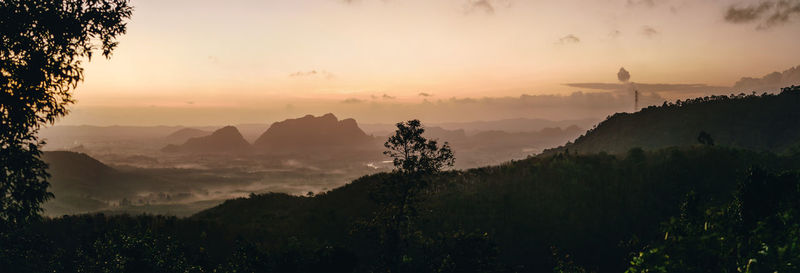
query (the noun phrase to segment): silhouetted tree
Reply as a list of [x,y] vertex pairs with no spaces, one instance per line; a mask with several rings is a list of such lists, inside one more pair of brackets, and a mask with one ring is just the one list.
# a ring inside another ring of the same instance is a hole
[[53,196],[48,191],[46,164],[40,159],[42,142],[35,135],[42,125],[53,123],[56,119],[68,113],[67,106],[74,101],[71,92],[83,78],[82,62],[85,58],[90,60],[94,51],[99,49],[107,59],[117,45],[116,37],[126,32],[126,20],[131,16],[132,10],[127,0],[0,0],[0,74],[0,222],[21,223],[37,216],[42,203]]
[[380,249],[379,270],[388,272],[411,271],[416,271],[407,267],[414,259],[409,256],[410,245],[426,240],[415,227],[413,223],[417,213],[415,205],[420,197],[420,193],[426,186],[431,174],[439,173],[444,167],[453,166],[454,160],[453,152],[446,141],[440,148],[436,140],[429,140],[422,136],[425,130],[419,120],[409,120],[411,121],[396,123],[397,129],[394,134],[388,138],[384,145],[388,150],[383,153],[393,158],[393,163],[396,168],[395,172],[386,180],[371,194],[375,200],[381,207],[368,224],[371,230],[375,231],[379,239]]
[[396,124],[397,129],[394,135],[387,140],[384,145],[389,150],[384,152],[384,154],[392,157],[394,166],[400,171],[404,173],[420,173],[425,174],[439,172],[442,168],[453,166],[454,162],[454,155],[446,141],[440,148],[436,140],[429,140],[423,137],[424,129],[419,120],[414,119],[406,122],[401,122]]
[[704,131],[701,131],[699,134],[697,139],[699,143],[706,145],[713,146],[714,146],[714,141],[710,134]]

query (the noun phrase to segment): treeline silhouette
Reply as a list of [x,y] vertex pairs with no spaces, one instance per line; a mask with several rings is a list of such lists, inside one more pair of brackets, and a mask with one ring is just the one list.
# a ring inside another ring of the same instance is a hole
[[[68,272],[84,270],[102,272],[337,272],[376,272],[394,268],[396,272],[549,272],[570,269],[592,272],[624,272],[629,265],[632,253],[656,248],[679,260],[684,242],[665,241],[661,223],[672,218],[683,219],[681,207],[688,194],[709,208],[723,207],[747,195],[749,204],[771,201],[776,190],[767,191],[738,186],[752,177],[752,165],[772,173],[800,169],[800,154],[782,155],[717,146],[696,145],[691,147],[654,150],[631,149],[626,155],[561,153],[465,171],[450,171],[431,176],[414,207],[415,212],[402,232],[403,240],[395,240],[385,232],[397,223],[381,218],[383,209],[398,198],[392,195],[407,177],[396,173],[384,173],[363,177],[341,188],[304,197],[273,193],[235,199],[191,217],[82,215],[45,219],[26,228],[2,232],[0,267],[15,272]],[[765,231],[771,236],[798,243],[783,226],[772,226]],[[657,253],[635,258],[635,268],[645,268],[658,263]],[[786,205],[764,205],[759,215],[784,215],[771,210],[788,210]],[[798,187],[797,179],[785,178],[784,187]],[[395,265],[388,257],[402,257]],[[680,235],[686,238],[696,234],[687,231]],[[709,269],[720,267],[700,264]],[[798,217],[788,223],[796,225]]]

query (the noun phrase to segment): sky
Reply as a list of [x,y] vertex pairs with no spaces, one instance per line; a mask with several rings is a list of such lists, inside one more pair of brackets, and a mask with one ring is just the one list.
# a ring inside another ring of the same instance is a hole
[[631,74],[630,79],[644,95],[645,104],[715,93],[725,94],[744,77],[758,78],[800,65],[800,51],[795,49],[800,39],[800,0],[747,1],[743,0],[399,0],[131,0],[135,9],[126,34],[110,60],[96,58],[85,65],[85,81],[74,91],[78,101],[58,125],[216,125],[271,122],[311,114],[332,113],[370,123],[391,123],[410,118],[424,118],[432,122],[487,120],[521,117],[555,119],[599,118],[633,108],[630,83],[620,83],[616,75],[622,66]]

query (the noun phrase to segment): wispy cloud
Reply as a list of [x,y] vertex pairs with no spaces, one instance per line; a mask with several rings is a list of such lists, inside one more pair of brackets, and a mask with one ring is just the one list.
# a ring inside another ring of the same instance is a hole
[[421,92],[417,95],[424,97],[432,97],[433,95],[429,93],[423,92]]
[[364,102],[363,100],[355,98],[350,98],[343,100],[342,103],[349,104],[356,104]]
[[657,36],[660,35],[660,32],[654,28],[650,26],[643,26],[641,31],[642,35],[643,35],[648,38],[652,38]]
[[725,21],[730,23],[739,24],[757,23],[757,29],[762,30],[785,24],[791,21],[793,17],[800,15],[800,0],[771,0],[745,6],[737,5],[729,5],[725,13]]
[[207,56],[207,58],[210,63],[215,65],[220,64],[220,59],[216,56],[211,55]]
[[335,78],[335,75],[327,71],[323,70],[311,70],[309,71],[300,71],[289,74],[289,77],[294,78],[315,77],[321,77],[327,79],[331,79]]
[[653,7],[655,6],[657,1],[655,0],[628,0],[627,2],[627,6],[632,7],[637,7],[641,6],[648,7]]
[[578,37],[572,34],[569,34],[559,39],[559,40],[555,43],[559,45],[574,44],[579,43],[582,41]]
[[466,13],[470,13],[478,11],[479,12],[483,12],[486,14],[490,14],[490,15],[495,13],[495,8],[493,4],[488,0],[467,0],[465,6]]

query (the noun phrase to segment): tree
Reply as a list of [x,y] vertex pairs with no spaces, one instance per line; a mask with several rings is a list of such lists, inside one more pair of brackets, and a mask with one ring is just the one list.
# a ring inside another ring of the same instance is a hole
[[23,223],[38,216],[42,203],[54,195],[47,192],[48,182],[47,165],[40,159],[42,142],[37,139],[36,134],[41,126],[52,123],[68,113],[68,105],[74,102],[72,92],[84,78],[82,64],[84,60],[91,60],[94,51],[98,50],[108,59],[118,43],[115,39],[126,32],[126,20],[130,18],[132,11],[128,0],[5,0],[0,3],[0,221],[12,224]]
[[408,253],[412,245],[418,242],[426,240],[413,224],[417,214],[416,204],[421,196],[420,192],[426,187],[430,175],[440,172],[445,166],[453,166],[454,160],[453,152],[446,141],[440,148],[436,140],[429,140],[423,137],[424,129],[419,120],[409,120],[411,121],[396,123],[397,129],[394,135],[390,136],[384,145],[388,150],[383,153],[392,157],[396,171],[388,176],[371,195],[381,207],[369,223],[370,228],[376,231],[380,247],[378,247],[380,269],[392,272],[409,271],[414,272],[420,270],[412,270],[408,268],[414,259]]
[[446,141],[440,148],[436,140],[429,140],[423,137],[424,129],[419,120],[414,119],[406,122],[401,122],[396,124],[397,129],[394,135],[387,140],[384,145],[388,150],[383,153],[393,158],[393,163],[397,170],[403,173],[410,174],[427,174],[439,172],[445,167],[451,167],[454,163],[454,154]]
[[697,138],[698,142],[704,145],[714,146],[714,141],[710,134],[704,131],[701,131],[698,136]]

